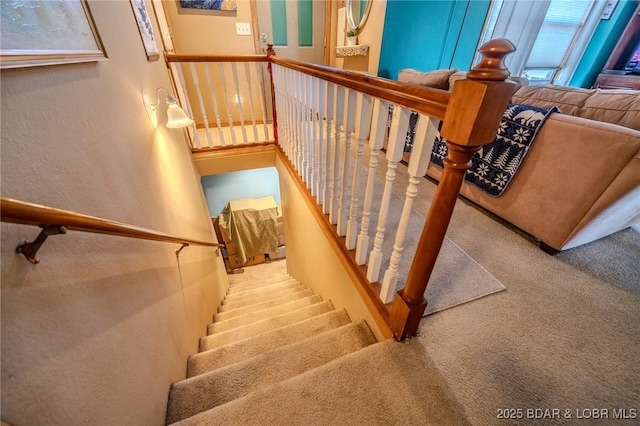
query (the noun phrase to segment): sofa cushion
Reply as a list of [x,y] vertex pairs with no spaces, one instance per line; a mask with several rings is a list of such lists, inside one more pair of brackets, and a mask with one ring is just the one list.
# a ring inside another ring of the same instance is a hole
[[578,115],[580,117],[619,125],[637,130],[640,130],[640,91],[628,90],[610,90],[596,89],[596,92],[591,95],[585,102]]
[[427,72],[423,72],[413,69],[408,68],[400,71],[398,78],[398,81],[406,83],[415,84],[439,89],[448,90],[449,86],[449,77],[454,73],[458,71],[458,69],[444,69]]
[[[449,78],[449,90],[453,90],[454,84],[458,81],[466,78],[467,73],[465,70],[460,72],[456,72],[452,74]],[[511,76],[507,78],[507,81],[511,81],[521,86],[527,86],[529,83],[528,79],[522,77],[517,77]]]
[[592,94],[596,92],[596,89],[587,89],[548,85],[542,86],[526,86],[522,87],[516,92],[512,98],[512,103],[531,105],[544,108],[559,107],[562,113],[577,116],[587,100]]

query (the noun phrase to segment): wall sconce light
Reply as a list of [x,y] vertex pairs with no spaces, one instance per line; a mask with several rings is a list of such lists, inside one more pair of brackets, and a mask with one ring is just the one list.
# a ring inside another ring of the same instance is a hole
[[156,103],[151,103],[149,98],[142,89],[142,93],[143,101],[149,118],[155,129],[157,126],[157,109],[160,103],[159,95],[160,91],[164,91],[167,96],[167,103],[168,107],[167,112],[167,119],[166,128],[182,128],[190,125],[194,122],[178,104],[176,98],[169,93],[165,88],[161,87],[156,90],[156,95],[158,99]]

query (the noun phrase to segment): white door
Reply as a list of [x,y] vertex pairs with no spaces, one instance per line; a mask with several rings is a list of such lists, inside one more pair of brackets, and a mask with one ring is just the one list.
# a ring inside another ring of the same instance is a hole
[[319,64],[325,64],[325,36],[326,10],[327,2],[323,0],[254,0],[256,4],[258,30],[257,28],[262,52],[268,43],[274,44],[276,55],[286,58]]

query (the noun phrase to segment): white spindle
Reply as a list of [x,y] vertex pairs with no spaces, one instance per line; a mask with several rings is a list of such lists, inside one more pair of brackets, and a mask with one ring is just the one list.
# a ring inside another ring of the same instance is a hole
[[224,68],[223,63],[218,63],[218,69],[221,81],[224,94],[225,103],[227,111],[227,118],[232,141],[232,145],[236,145],[237,143],[234,126],[233,125],[233,117],[231,107],[229,101],[229,94],[227,90],[226,76]]
[[384,303],[390,303],[394,296],[398,278],[398,270],[400,262],[402,258],[403,246],[415,198],[418,192],[418,185],[425,174],[429,163],[434,140],[437,135],[438,120],[428,117],[430,116],[420,115],[418,120],[410,159],[408,167],[409,179],[409,184],[406,191],[406,196],[400,220],[397,231],[389,267],[384,275],[380,296]]
[[351,167],[351,147],[353,136],[355,129],[355,120],[357,105],[357,92],[349,88],[345,101],[346,105],[345,134],[346,137],[344,147],[342,151],[342,166],[340,178],[341,183],[340,188],[338,208],[338,219],[337,228],[339,236],[345,236],[346,234],[348,212],[347,209],[347,196],[352,172]]
[[218,137],[220,146],[225,146],[224,134],[221,121],[217,100],[215,93],[215,87],[212,82],[209,64],[207,63],[205,66],[205,74],[214,111],[216,121]]
[[373,198],[375,179],[375,172],[378,165],[378,159],[380,151],[383,147],[387,131],[387,125],[390,105],[387,101],[374,100],[371,133],[369,140],[370,156],[368,175],[367,182],[363,204],[363,213],[360,232],[357,239],[355,260],[358,265],[362,265],[366,263],[370,238],[369,235],[369,229]]
[[367,272],[367,279],[371,282],[378,282],[382,259],[382,244],[384,243],[385,229],[390,203],[392,192],[392,188],[396,175],[396,169],[399,161],[401,160],[409,122],[410,112],[408,109],[396,105],[394,110],[393,117],[391,124],[391,130],[387,148],[387,172],[385,178],[385,184],[381,203],[379,213],[374,243],[374,247],[370,254]]
[[311,76],[306,74],[302,74],[302,95],[304,118],[303,116],[304,134],[303,144],[304,166],[304,180],[307,185],[307,188],[312,189],[311,178],[311,166],[313,153],[312,148],[311,110],[312,110],[310,102],[311,98]]
[[247,144],[248,140],[247,133],[245,123],[244,113],[243,98],[240,91],[238,75],[237,70],[237,63],[233,61],[232,66],[232,73],[235,89],[234,102],[239,112],[240,118],[240,123],[243,140],[243,143]]
[[[261,63],[255,62],[254,64],[255,66],[256,74],[258,77],[260,85],[259,96],[260,94],[260,103],[262,115],[264,135],[264,140],[269,142],[270,138],[267,122],[267,105],[265,101],[265,90],[264,75],[262,71]],[[280,67],[273,65],[272,70],[276,73],[275,69]]]
[[309,76],[310,85],[309,83],[310,99],[310,115],[311,137],[311,162],[310,185],[312,196],[318,198],[318,189],[317,185],[318,177],[318,160],[319,154],[318,147],[319,145],[317,127],[318,122],[317,118],[318,110],[318,78]]
[[339,211],[338,212],[340,188],[338,176],[341,161],[340,156],[340,149],[342,136],[342,132],[344,128],[344,115],[345,93],[346,89],[342,86],[337,86],[336,95],[334,104],[335,108],[335,136],[332,141],[331,165],[330,182],[330,206],[329,219],[331,224],[337,224]]
[[323,185],[323,211],[325,214],[329,214],[330,208],[330,202],[329,200],[331,193],[330,183],[332,170],[331,159],[331,128],[333,123],[334,115],[335,85],[324,80],[323,83],[326,87],[326,98],[324,111],[325,117],[324,154],[323,156],[324,164],[322,175]]
[[[202,147],[197,129],[195,121],[190,126],[193,139],[195,146],[199,149]],[[183,105],[186,109],[189,116],[194,117],[193,113],[187,92],[186,90],[183,90],[184,100],[185,105]],[[183,89],[187,87],[185,83],[183,70],[181,65],[176,67],[176,73],[178,76],[179,83]]]
[[201,88],[195,62],[189,62],[193,82],[195,87],[198,98],[201,114],[202,112],[203,121],[205,128],[205,133],[209,148],[214,146],[209,126],[209,124],[205,106],[204,101],[202,94],[203,92]]
[[326,177],[324,160],[325,156],[325,148],[326,144],[324,138],[325,134],[324,129],[325,110],[326,102],[326,81],[319,79],[317,79],[317,131],[317,169],[316,173],[317,185],[317,201],[319,205],[323,205],[325,201],[324,198],[324,178]]
[[248,88],[249,101],[250,111],[253,133],[253,142],[260,142],[258,135],[254,105],[253,92],[251,72],[250,71],[249,62],[244,62],[244,68],[245,78],[247,82]]
[[351,190],[351,203],[349,213],[349,218],[347,222],[347,227],[345,243],[346,247],[350,250],[356,248],[357,230],[357,221],[358,193],[360,169],[360,163],[364,150],[364,146],[366,139],[369,135],[371,124],[372,100],[371,96],[364,94],[361,98],[360,119],[357,128],[357,151],[354,165],[354,169]]

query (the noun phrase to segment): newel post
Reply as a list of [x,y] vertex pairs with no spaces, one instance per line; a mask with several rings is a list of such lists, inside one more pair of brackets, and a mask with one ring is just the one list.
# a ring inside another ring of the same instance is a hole
[[267,55],[267,68],[270,76],[271,98],[272,108],[273,124],[274,138],[277,143],[278,141],[277,118],[276,106],[275,91],[272,66],[271,57],[276,55],[275,51],[273,48],[273,44],[267,44],[266,57]]
[[505,56],[516,49],[507,39],[495,39],[481,46],[478,50],[482,55],[480,63],[469,71],[465,80],[460,80],[455,83],[442,125],[441,134],[447,140],[448,156],[444,162],[444,171],[440,180],[419,241],[405,287],[396,294],[390,313],[390,325],[396,339],[401,340],[416,333],[419,323],[428,303],[423,296],[443,242],[466,171],[470,167],[473,154],[494,139],[499,124],[510,98],[518,87],[504,80],[510,75],[503,63]]

